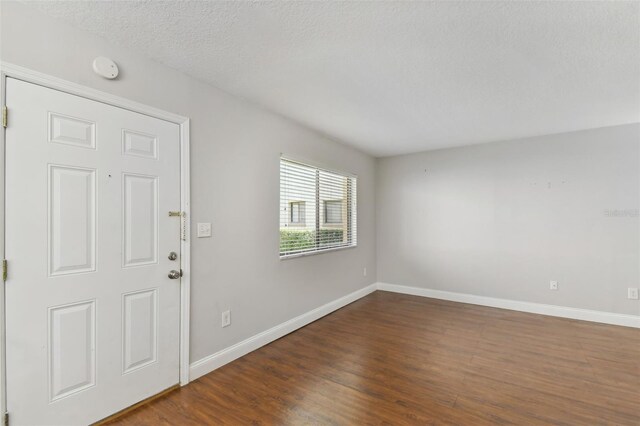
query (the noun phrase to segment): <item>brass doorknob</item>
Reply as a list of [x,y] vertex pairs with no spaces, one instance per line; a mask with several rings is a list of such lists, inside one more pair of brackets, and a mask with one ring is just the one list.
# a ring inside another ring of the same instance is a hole
[[181,275],[179,271],[175,270],[171,270],[168,274],[168,277],[171,279],[176,279],[180,278]]

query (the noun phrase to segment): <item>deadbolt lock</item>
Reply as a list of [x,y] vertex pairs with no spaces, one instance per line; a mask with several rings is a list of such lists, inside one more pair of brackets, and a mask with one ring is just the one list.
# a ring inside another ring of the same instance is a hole
[[169,253],[168,258],[169,260],[174,261],[176,260],[178,256],[177,253],[172,251],[172,252]]

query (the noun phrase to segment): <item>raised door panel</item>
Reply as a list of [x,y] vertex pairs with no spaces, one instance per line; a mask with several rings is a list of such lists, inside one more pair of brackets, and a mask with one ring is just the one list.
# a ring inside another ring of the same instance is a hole
[[57,143],[84,148],[95,149],[96,145],[95,128],[96,126],[94,122],[78,118],[63,115],[56,113],[49,113],[49,142]]
[[123,295],[123,373],[127,373],[155,362],[157,358],[157,293],[156,289],[152,289]]
[[49,165],[49,200],[48,205],[49,245],[49,272],[50,276],[95,271],[96,255],[96,203],[95,170],[55,165]]
[[144,265],[157,263],[158,239],[158,179],[154,176],[137,175],[125,173],[123,177],[123,210],[124,214],[123,239],[123,266],[127,267]]
[[79,392],[95,385],[95,343],[96,339],[95,324],[95,301],[88,301],[55,307],[49,309],[49,367],[50,401],[54,401]]
[[157,159],[157,139],[155,136],[129,130],[123,130],[123,154],[126,155],[152,159]]

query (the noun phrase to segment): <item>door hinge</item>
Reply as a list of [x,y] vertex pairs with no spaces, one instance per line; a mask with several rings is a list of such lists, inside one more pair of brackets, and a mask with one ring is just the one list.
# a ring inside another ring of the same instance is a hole
[[4,426],[9,426],[9,414],[7,411],[4,415]]
[[8,272],[8,264],[6,259],[3,259],[2,262],[2,277],[3,281],[5,281],[7,280]]
[[6,105],[2,107],[2,126],[5,128],[7,128],[8,124],[8,109]]

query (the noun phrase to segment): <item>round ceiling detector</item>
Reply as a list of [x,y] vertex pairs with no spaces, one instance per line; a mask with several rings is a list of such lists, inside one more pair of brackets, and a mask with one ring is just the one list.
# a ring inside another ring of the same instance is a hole
[[111,59],[104,57],[96,57],[93,62],[93,69],[95,73],[105,78],[110,79],[115,79],[118,75],[119,72],[118,67]]

